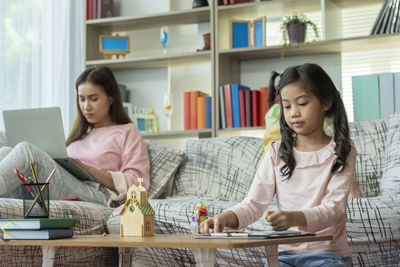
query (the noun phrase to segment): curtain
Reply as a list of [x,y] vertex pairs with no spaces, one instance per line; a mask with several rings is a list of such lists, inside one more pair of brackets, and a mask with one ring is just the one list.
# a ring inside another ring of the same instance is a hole
[[[0,110],[57,106],[61,107],[65,135],[69,132],[76,112],[75,101],[75,81],[77,77],[84,69],[84,26],[86,17],[85,12],[85,0],[0,0]],[[1,113],[1,122],[0,129],[4,129]]]

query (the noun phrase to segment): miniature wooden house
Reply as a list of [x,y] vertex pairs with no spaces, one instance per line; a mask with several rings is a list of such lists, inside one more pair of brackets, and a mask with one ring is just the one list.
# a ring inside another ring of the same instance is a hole
[[154,236],[154,216],[155,212],[148,202],[146,189],[140,184],[144,181],[142,178],[138,178],[139,186],[132,185],[129,189],[127,193],[127,200],[124,205],[120,212],[120,236]]

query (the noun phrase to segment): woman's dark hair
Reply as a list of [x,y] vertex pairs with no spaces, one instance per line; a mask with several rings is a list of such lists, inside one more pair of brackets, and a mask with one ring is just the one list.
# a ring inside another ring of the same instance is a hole
[[123,107],[120,91],[118,84],[111,70],[107,67],[98,67],[96,68],[90,68],[86,70],[77,78],[76,83],[76,92],[77,115],[74,122],[72,129],[66,143],[67,147],[71,143],[81,138],[85,133],[86,135],[88,129],[94,127],[86,119],[82,113],[79,107],[79,102],[78,87],[85,82],[89,82],[96,85],[100,86],[104,91],[107,95],[111,97],[113,101],[110,107],[109,113],[112,121],[118,124],[123,124],[131,122]]
[[[302,83],[304,89],[309,90],[312,94],[318,98],[321,103],[328,103],[332,102],[330,109],[326,111],[325,117],[333,118],[334,130],[334,140],[336,144],[335,153],[337,157],[336,161],[331,170],[332,173],[343,170],[346,164],[346,160],[351,148],[351,143],[349,133],[348,120],[344,105],[339,92],[329,76],[320,66],[310,63],[287,68],[281,75],[277,90],[281,100],[281,90],[286,86],[298,82]],[[294,170],[296,163],[292,152],[295,140],[295,134],[294,130],[290,128],[286,122],[283,111],[282,100],[280,102],[281,107],[280,122],[280,131],[282,138],[280,149],[280,158],[286,163],[281,169],[281,174],[290,178]],[[274,86],[276,77],[280,74],[272,72],[270,83],[269,103],[276,101],[271,97],[277,95]]]

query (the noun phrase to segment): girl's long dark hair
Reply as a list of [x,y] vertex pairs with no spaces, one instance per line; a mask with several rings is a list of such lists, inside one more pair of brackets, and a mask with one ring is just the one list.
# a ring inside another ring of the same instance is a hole
[[71,131],[66,142],[67,147],[71,143],[81,138],[85,134],[86,134],[89,127],[94,127],[86,119],[82,113],[79,107],[79,102],[78,87],[82,84],[86,82],[92,83],[101,87],[107,95],[112,97],[113,101],[110,107],[109,113],[112,121],[118,124],[123,124],[131,122],[131,120],[126,113],[124,109],[120,92],[118,84],[111,70],[107,67],[98,67],[96,68],[91,68],[87,69],[77,78],[76,85],[76,96],[77,114]]
[[[331,173],[342,171],[346,165],[346,161],[351,149],[351,143],[349,133],[348,120],[344,105],[339,92],[329,76],[320,66],[310,63],[287,68],[282,74],[278,84],[278,90],[279,98],[281,99],[281,89],[287,85],[301,81],[305,89],[309,90],[312,94],[318,98],[321,103],[328,103],[332,100],[332,107],[326,112],[325,117],[329,118],[333,118],[334,130],[334,140],[336,144],[335,151],[337,158],[335,163],[332,168]],[[280,100],[281,110],[280,119],[280,131],[282,138],[279,154],[281,159],[286,163],[281,169],[282,175],[290,178],[296,165],[295,159],[293,155],[293,150],[295,139],[295,131],[289,127],[285,119],[283,110],[282,101]],[[276,77],[280,74],[272,72],[270,82],[268,103],[274,103],[276,92],[274,86]]]

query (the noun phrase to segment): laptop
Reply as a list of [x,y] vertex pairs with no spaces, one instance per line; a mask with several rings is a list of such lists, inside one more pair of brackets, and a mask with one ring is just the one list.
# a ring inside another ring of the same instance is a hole
[[3,118],[6,132],[6,136],[8,145],[13,147],[22,141],[26,141],[40,148],[46,152],[59,164],[70,173],[81,180],[94,180],[90,175],[75,162],[67,156],[67,151],[65,141],[64,131],[62,121],[61,111],[59,107],[52,107],[48,108],[27,109],[11,110],[3,110]]

